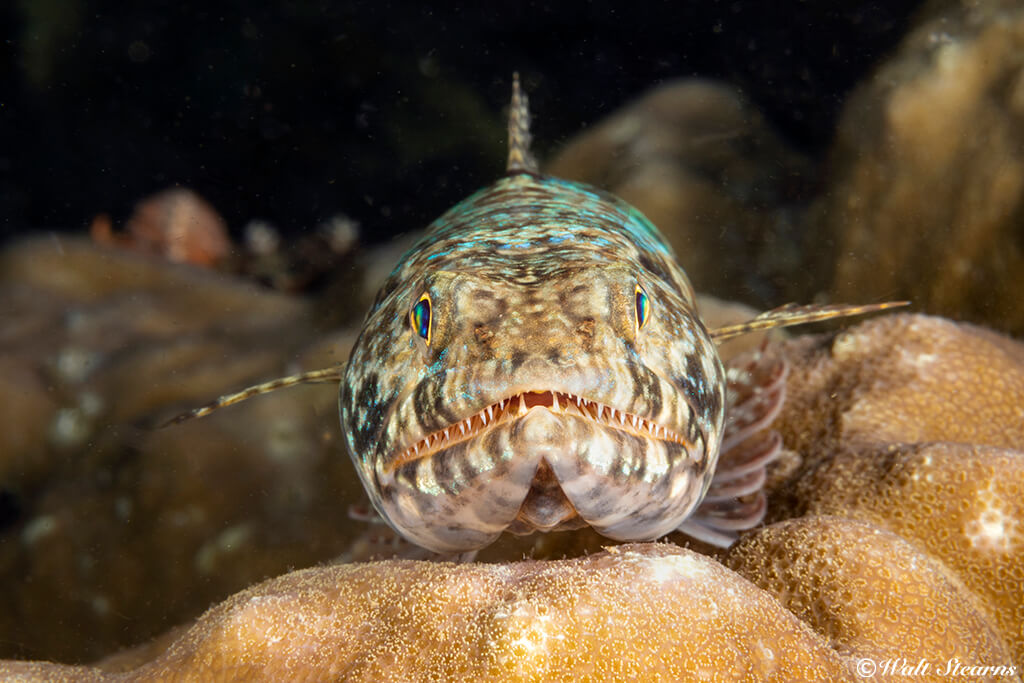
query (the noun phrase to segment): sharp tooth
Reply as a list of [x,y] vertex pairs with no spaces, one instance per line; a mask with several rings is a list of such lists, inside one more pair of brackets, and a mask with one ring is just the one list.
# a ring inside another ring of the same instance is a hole
[[445,442],[446,441],[449,439],[449,429],[447,428],[446,427],[443,433]]
[[622,411],[618,411],[618,417],[620,424],[625,424],[625,415]]
[[596,412],[597,414],[597,419],[600,420],[602,416],[603,409],[603,405],[601,404],[597,404]]
[[575,399],[577,406],[582,406],[582,399],[578,396],[576,396]]
[[639,420],[638,416],[634,415],[632,415],[632,423],[635,428],[639,428]]
[[460,430],[462,435],[465,435],[466,431],[466,422],[464,421],[459,423]]
[[559,412],[560,409],[557,392],[552,392],[552,408],[555,412]]
[[485,414],[489,421],[492,417],[492,406],[490,406],[484,410]]
[[507,400],[508,399],[503,399],[498,402],[498,408],[499,410],[503,408]]
[[525,401],[525,396],[522,394],[520,394],[520,401],[519,412],[521,413],[525,413],[527,409],[527,407]]

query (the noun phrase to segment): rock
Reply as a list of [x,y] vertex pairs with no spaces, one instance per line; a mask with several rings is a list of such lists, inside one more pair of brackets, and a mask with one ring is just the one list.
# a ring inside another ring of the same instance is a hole
[[1024,282],[1024,245],[1019,232],[1024,204],[1024,8],[1011,0],[985,0],[978,2],[938,2],[871,79],[857,90],[844,109],[834,153],[829,193],[822,196],[812,221],[821,240],[816,250],[827,251],[832,242],[838,261],[830,293],[837,299],[907,298],[922,310],[978,322],[1016,334],[1024,333],[1024,303],[1016,283]]
[[338,440],[335,387],[323,385],[297,389],[226,410],[206,420],[161,430],[152,429],[159,421],[235,388],[296,370],[342,363],[353,340],[352,331],[319,332],[314,307],[306,300],[278,295],[217,274],[118,249],[98,247],[81,240],[43,238],[11,246],[0,254],[0,301],[13,320],[0,334],[0,568],[0,652],[7,656],[41,653],[67,661],[88,660],[147,639],[257,580],[339,555],[363,529],[347,518],[347,503],[361,499],[361,489]]
[[[786,300],[805,300],[827,281],[820,273],[825,266],[801,250],[802,236],[795,209],[810,182],[809,162],[785,145],[735,89],[708,81],[681,80],[658,87],[573,139],[544,170],[558,176],[605,187],[642,211],[665,234],[696,289],[768,308]],[[798,270],[806,275],[797,281],[790,275]]]

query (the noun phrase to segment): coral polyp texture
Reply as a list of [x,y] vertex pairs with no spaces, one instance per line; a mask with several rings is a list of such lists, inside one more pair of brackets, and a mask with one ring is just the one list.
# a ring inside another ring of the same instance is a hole
[[793,339],[780,347],[792,366],[786,407],[776,423],[787,445],[804,457],[802,470],[776,492],[769,505],[773,519],[805,515],[839,515],[859,519],[897,533],[935,557],[956,574],[969,593],[985,602],[998,631],[1008,640],[1017,662],[1024,661],[1024,458],[1024,346],[984,329],[926,316],[896,315],[873,320],[834,337]]
[[[1024,454],[1018,449],[1024,435],[1024,346],[980,328],[921,315],[891,315],[836,333],[794,338],[771,346],[790,363],[789,402],[775,423],[791,453],[791,463],[771,476],[770,525],[751,532],[716,559],[669,543],[624,545],[576,559],[540,561],[498,557],[492,565],[395,560],[305,569],[249,588],[207,612],[194,626],[172,642],[82,668],[26,661],[0,663],[0,677],[28,680],[264,680],[606,680],[632,678],[675,680],[858,680],[872,669],[883,679],[914,670],[914,680],[948,680],[950,669],[976,680],[1019,681],[1024,658],[1024,534]],[[577,535],[559,535],[567,552]]]
[[[708,557],[666,543],[620,547],[584,558],[548,562],[528,561],[499,565],[394,561],[302,570],[244,591],[206,614],[194,628],[155,660],[133,672],[142,681],[179,676],[191,680],[609,680],[613,678],[683,680],[692,676],[725,679],[825,680],[846,677],[847,663],[824,639],[800,622],[771,596]],[[50,680],[97,674],[81,669],[9,664],[3,675],[21,672]]]

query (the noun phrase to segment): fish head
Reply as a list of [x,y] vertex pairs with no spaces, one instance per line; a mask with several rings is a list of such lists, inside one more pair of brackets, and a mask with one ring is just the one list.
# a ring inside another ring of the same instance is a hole
[[646,269],[614,262],[521,269],[479,267],[431,271],[419,278],[396,278],[370,314],[352,354],[341,392],[341,417],[355,465],[376,509],[399,533],[418,545],[444,554],[485,547],[505,531],[521,534],[589,526],[616,540],[650,540],[673,530],[692,512],[707,490],[718,454],[724,411],[723,369],[713,343],[695,311],[689,290]]

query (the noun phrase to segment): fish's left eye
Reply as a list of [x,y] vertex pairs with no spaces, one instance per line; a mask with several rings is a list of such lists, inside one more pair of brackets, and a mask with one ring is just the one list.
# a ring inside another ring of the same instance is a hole
[[418,301],[412,308],[410,312],[410,323],[412,328],[429,346],[431,334],[431,301],[429,293],[424,293]]
[[644,327],[650,318],[651,310],[651,301],[645,290],[639,285],[637,285],[635,291],[636,321],[638,330]]

